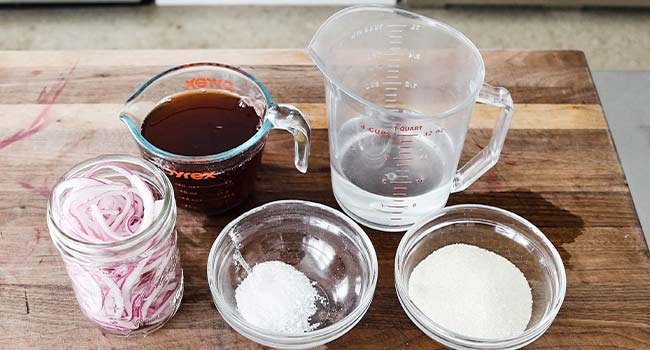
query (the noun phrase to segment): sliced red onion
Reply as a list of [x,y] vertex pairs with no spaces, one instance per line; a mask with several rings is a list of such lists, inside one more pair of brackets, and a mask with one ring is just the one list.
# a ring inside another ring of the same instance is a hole
[[[142,327],[163,322],[175,312],[176,305],[169,299],[178,292],[181,281],[179,258],[173,234],[161,243],[158,237],[153,238],[145,254],[127,258],[115,257],[115,264],[96,266],[81,264],[74,260],[66,258],[66,264],[80,305],[86,316],[103,327],[125,334]],[[109,163],[97,166],[79,176],[59,183],[53,190],[55,198],[52,210],[54,221],[66,234],[79,241],[96,244],[118,242],[138,234],[149,228],[161,211],[163,200],[157,200],[150,186],[136,173],[118,164]]]

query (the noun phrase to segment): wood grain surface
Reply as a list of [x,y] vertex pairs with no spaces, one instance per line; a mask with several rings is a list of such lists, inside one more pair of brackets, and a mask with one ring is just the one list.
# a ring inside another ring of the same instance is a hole
[[[209,248],[223,226],[243,211],[268,201],[293,198],[311,200],[338,208],[331,187],[322,78],[304,52],[289,50],[225,50],[169,51],[152,50],[146,51],[84,51],[0,52],[0,199],[0,349],[262,349],[235,332],[223,321],[213,304],[207,284],[205,269]],[[50,241],[45,220],[46,196],[60,175],[79,161],[105,153],[137,154],[137,148],[116,116],[122,102],[149,76],[172,65],[200,61],[217,61],[242,66],[267,84],[276,101],[296,104],[309,114],[314,129],[308,174],[295,171],[290,154],[293,143],[287,134],[273,131],[269,137],[254,196],[241,207],[221,216],[208,216],[179,210],[177,227],[185,277],[185,294],[179,312],[165,327],[147,337],[121,338],[105,335],[82,317],[60,258]],[[548,332],[528,348],[533,349],[650,349],[650,259],[621,167],[611,141],[584,55],[574,51],[484,51],[489,83],[509,88],[516,104],[516,113],[499,163],[468,190],[451,196],[448,203],[483,203],[511,210],[539,226],[559,250],[567,269],[568,288],[564,306]],[[321,348],[338,349],[442,349],[412,324],[400,306],[394,290],[393,270],[394,254],[402,234],[367,230],[379,257],[379,280],[372,307],[358,325],[345,336]],[[487,144],[497,111],[488,107],[476,106],[461,163]]]

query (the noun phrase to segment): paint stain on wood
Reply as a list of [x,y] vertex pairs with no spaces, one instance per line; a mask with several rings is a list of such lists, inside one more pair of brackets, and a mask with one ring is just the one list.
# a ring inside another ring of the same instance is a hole
[[18,181],[18,185],[24,189],[28,190],[41,196],[45,198],[49,198],[50,191],[49,187],[45,185],[41,186],[34,186],[28,183],[23,181]]
[[41,237],[41,233],[40,229],[36,228],[35,229],[35,240],[37,244],[40,242]]
[[31,136],[37,133],[46,127],[51,122],[50,113],[49,114],[51,108],[56,102],[59,96],[66,86],[67,80],[66,82],[67,77],[71,75],[76,67],[76,64],[69,69],[67,73],[58,80],[55,85],[49,88],[47,86],[42,89],[36,101],[39,104],[45,104],[45,106],[29,126],[23,129],[19,130],[13,134],[0,140],[0,149],[4,148],[14,143]]

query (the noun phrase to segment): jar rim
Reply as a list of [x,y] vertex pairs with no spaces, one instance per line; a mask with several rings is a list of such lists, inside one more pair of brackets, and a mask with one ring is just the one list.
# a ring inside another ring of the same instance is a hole
[[[117,163],[135,165],[141,167],[147,171],[158,183],[153,185],[160,185],[161,194],[163,202],[160,212],[153,219],[150,225],[145,228],[138,233],[121,240],[113,242],[88,242],[82,241],[71,236],[62,229],[54,218],[52,204],[59,199],[55,197],[54,190],[50,193],[47,205],[47,216],[48,224],[52,225],[58,234],[56,238],[61,240],[64,245],[80,253],[86,253],[86,250],[113,248],[117,249],[124,248],[129,248],[140,244],[155,236],[160,230],[156,229],[164,224],[170,215],[175,215],[175,203],[173,195],[173,189],[170,180],[157,168],[152,164],[142,159],[130,155],[112,154],[108,154],[85,160],[75,165],[61,176],[52,189],[56,188],[60,183],[73,177],[81,172],[99,164],[110,162]],[[53,236],[52,229],[49,234]]]

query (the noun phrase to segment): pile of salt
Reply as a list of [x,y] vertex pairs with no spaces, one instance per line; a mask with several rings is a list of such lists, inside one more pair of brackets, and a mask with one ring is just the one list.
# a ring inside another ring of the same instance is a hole
[[317,310],[316,302],[320,300],[317,291],[307,276],[292,266],[280,261],[267,261],[254,266],[248,275],[235,290],[235,296],[238,310],[244,319],[254,325],[269,331],[287,334],[301,333],[311,331],[320,325],[309,322]]

